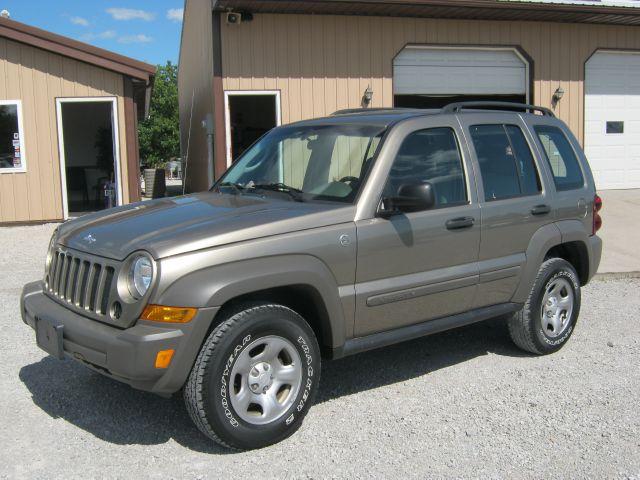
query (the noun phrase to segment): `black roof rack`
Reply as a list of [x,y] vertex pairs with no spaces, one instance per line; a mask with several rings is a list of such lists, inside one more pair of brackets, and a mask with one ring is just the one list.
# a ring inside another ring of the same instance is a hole
[[544,116],[555,117],[554,113],[550,109],[533,105],[507,102],[491,101],[469,101],[467,102],[458,102],[449,104],[442,108],[442,113],[456,113],[460,112],[464,109],[501,109],[510,110],[514,109],[534,112],[536,111],[541,112]]
[[383,107],[377,108],[355,108],[343,109],[333,112],[330,116],[339,115],[355,114],[364,113],[376,114],[379,113],[400,113],[419,112],[420,109],[405,108],[399,107]]

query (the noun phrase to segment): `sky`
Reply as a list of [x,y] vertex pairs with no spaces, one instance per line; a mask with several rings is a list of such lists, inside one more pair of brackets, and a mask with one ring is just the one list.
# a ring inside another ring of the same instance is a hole
[[180,40],[183,0],[35,0],[0,0],[0,10],[7,9],[11,19],[78,40],[152,64],[164,64],[168,59],[177,64]]

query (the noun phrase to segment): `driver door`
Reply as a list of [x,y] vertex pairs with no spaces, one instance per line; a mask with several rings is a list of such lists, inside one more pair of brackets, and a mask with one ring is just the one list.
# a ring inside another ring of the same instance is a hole
[[437,119],[422,119],[411,122],[412,128],[400,143],[390,168],[383,196],[393,196],[401,185],[409,182],[426,181],[431,182],[436,198],[435,206],[429,210],[398,214],[387,218],[374,217],[356,222],[358,239],[356,282],[356,311],[355,336],[363,336],[462,312],[470,309],[478,282],[478,259],[480,240],[480,215],[468,153],[458,126],[453,118],[448,122],[441,117]]

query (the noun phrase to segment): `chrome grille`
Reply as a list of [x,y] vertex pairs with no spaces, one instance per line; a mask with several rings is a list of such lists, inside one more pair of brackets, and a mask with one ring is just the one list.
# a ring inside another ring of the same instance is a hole
[[45,280],[48,292],[64,302],[75,307],[100,316],[106,315],[109,304],[109,299],[115,272],[114,267],[95,259],[83,258],[71,252],[58,249],[54,253]]

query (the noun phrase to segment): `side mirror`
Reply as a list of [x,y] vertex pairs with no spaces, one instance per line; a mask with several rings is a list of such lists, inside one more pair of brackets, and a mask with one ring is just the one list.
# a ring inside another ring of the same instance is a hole
[[418,183],[404,184],[399,187],[397,196],[383,198],[381,204],[378,214],[383,217],[389,217],[396,214],[407,212],[412,212],[426,210],[433,208],[436,202],[434,190],[432,184],[428,182],[422,182]]

